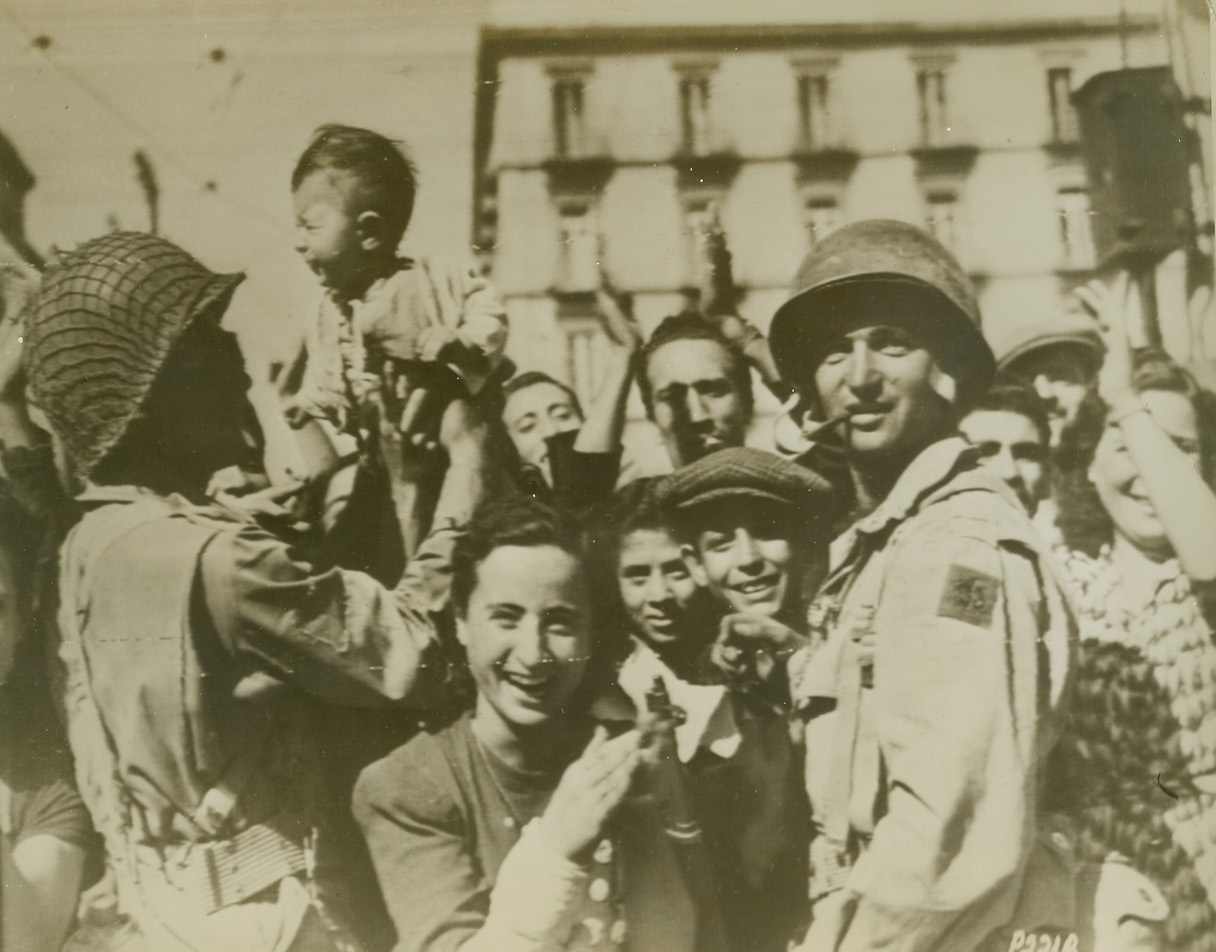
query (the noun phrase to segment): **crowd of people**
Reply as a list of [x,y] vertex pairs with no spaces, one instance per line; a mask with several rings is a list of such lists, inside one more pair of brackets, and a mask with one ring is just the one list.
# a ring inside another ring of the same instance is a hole
[[[950,253],[915,226],[883,219],[851,223],[815,244],[765,335],[736,314],[722,232],[704,236],[705,286],[699,300],[643,336],[625,296],[605,278],[596,298],[609,344],[599,392],[587,407],[565,383],[509,359],[507,311],[487,277],[447,259],[398,255],[415,198],[415,169],[392,141],[365,129],[322,126],[290,175],[299,251],[324,290],[299,359],[280,379],[275,421],[254,409],[242,350],[222,322],[242,275],[213,273],[173,242],[119,231],[57,255],[40,273],[4,271],[0,352],[0,772],[4,950],[528,952],[625,948],[647,952],[1216,950],[1216,399],[1150,340],[1136,283],[1124,273],[1079,289],[1076,312],[1020,325],[1018,339],[989,343],[971,282]],[[670,474],[640,477],[621,443],[634,384],[670,461]],[[758,384],[784,404],[769,451],[748,446]],[[267,463],[265,432],[282,423],[302,448],[296,472]]]

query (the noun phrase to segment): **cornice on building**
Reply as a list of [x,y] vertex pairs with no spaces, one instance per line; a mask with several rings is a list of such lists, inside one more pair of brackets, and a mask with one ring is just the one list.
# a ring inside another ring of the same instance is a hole
[[837,23],[734,24],[710,25],[695,23],[664,26],[486,26],[482,32],[482,59],[492,61],[518,56],[595,56],[663,52],[692,54],[735,53],[754,50],[773,51],[813,48],[826,51],[896,43],[946,47],[996,42],[1057,41],[1107,36],[1124,32],[1128,37],[1156,31],[1161,23],[1158,15],[1138,14],[1122,19],[1117,16],[991,20],[963,20],[948,23],[929,21]]

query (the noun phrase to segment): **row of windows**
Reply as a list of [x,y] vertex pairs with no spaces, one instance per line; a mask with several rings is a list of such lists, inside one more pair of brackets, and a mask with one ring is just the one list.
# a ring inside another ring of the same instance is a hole
[[[799,143],[806,149],[828,149],[843,145],[834,122],[836,84],[830,70],[798,72],[795,77]],[[555,154],[560,157],[577,158],[596,153],[597,144],[591,142],[585,118],[585,74],[574,73],[556,73],[552,83],[552,126]],[[681,71],[678,82],[682,151],[689,155],[706,155],[720,150],[711,120],[712,69]],[[921,143],[929,148],[948,144],[952,124],[949,91],[949,69],[936,64],[918,69],[916,77],[919,106]],[[1074,143],[1078,136],[1077,118],[1071,102],[1072,70],[1064,66],[1047,70],[1047,90],[1054,143]]]
[[[558,265],[557,288],[566,291],[586,291],[597,287],[602,237],[596,206],[592,201],[572,199],[558,202]],[[1083,188],[1061,188],[1056,194],[1054,211],[1057,220],[1058,256],[1059,268],[1071,270],[1085,270],[1093,267],[1095,259],[1088,195]],[[965,258],[966,244],[966,212],[959,192],[950,188],[926,191],[923,205],[924,227],[944,245]],[[697,198],[684,201],[682,229],[685,283],[694,285],[698,282],[699,242],[709,211],[709,199]],[[803,207],[803,221],[808,249],[848,220],[838,200],[833,196],[814,195],[806,198]]]
[[[558,289],[566,291],[587,291],[598,283],[598,263],[603,241],[595,208],[585,203],[572,202],[559,206],[560,223]],[[608,345],[598,319],[590,314],[565,314],[561,322],[567,378],[587,406],[601,385]],[[1090,270],[1095,262],[1088,196],[1082,188],[1065,188],[1057,192],[1055,209],[1061,269]],[[926,193],[924,206],[925,226],[937,239],[958,254],[966,243],[965,214],[957,192],[943,191]],[[808,248],[848,221],[839,204],[831,198],[811,197],[804,204],[804,219]],[[694,202],[684,205],[685,280],[690,286],[698,283],[699,252],[698,243],[708,209],[703,202]]]

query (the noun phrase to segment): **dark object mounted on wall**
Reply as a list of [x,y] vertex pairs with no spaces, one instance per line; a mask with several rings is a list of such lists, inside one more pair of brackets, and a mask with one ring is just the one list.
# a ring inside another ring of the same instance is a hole
[[1191,200],[1189,192],[1190,133],[1183,120],[1183,99],[1169,66],[1116,70],[1097,74],[1073,93],[1072,99],[1078,113],[1082,149],[1089,183],[1095,244],[1101,264],[1143,265],[1189,243],[1191,236]]

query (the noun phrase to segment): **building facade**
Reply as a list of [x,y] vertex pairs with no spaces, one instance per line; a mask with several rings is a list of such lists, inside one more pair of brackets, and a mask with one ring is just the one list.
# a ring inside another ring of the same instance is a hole
[[873,15],[855,22],[683,24],[609,22],[532,25],[500,22],[482,30],[475,139],[474,239],[508,300],[516,362],[569,381],[585,400],[596,390],[597,349],[604,346],[591,299],[601,261],[618,287],[633,294],[635,313],[647,331],[696,293],[696,237],[709,211],[716,205],[732,251],[741,314],[764,330],[800,260],[813,244],[845,222],[886,216],[922,225],[955,251],[977,283],[987,330],[993,337],[1068,306],[1068,292],[1093,274],[1094,252],[1085,175],[1070,94],[1092,74],[1121,67],[1166,64],[1168,52],[1154,13],[1123,14],[1113,9],[1069,17],[1065,1],[1053,16],[1015,19],[993,12],[916,23]]

